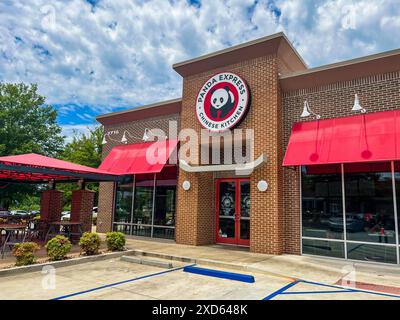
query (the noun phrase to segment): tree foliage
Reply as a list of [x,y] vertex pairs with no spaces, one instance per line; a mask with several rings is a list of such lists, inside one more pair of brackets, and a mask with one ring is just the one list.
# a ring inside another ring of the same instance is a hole
[[66,145],[62,154],[61,157],[64,160],[83,165],[91,167],[96,168],[100,165],[101,161],[102,143],[102,128],[103,127],[99,126],[93,129],[89,129],[89,134],[75,134],[72,141]]
[[[103,135],[101,125],[93,129],[89,129],[89,134],[79,133],[76,132],[71,142],[66,145],[62,154],[61,155],[61,159],[75,163],[95,168],[99,166],[101,162],[102,146],[102,139]],[[77,185],[69,183],[70,184],[58,184],[57,189],[64,191],[64,203],[63,205],[65,210],[69,210],[72,195],[72,191],[77,189]],[[98,183],[91,183],[87,185],[87,189],[94,191],[96,191],[95,204],[98,202]]]
[[[64,138],[61,134],[61,128],[57,122],[57,111],[50,105],[45,105],[45,98],[37,92],[37,85],[33,84],[29,85],[24,84],[0,83],[0,156],[9,155],[15,155],[27,153],[36,153],[48,156],[57,156],[62,151],[64,143]],[[17,185],[0,183],[0,207],[8,208],[13,205],[18,204],[25,200],[28,194],[33,195],[37,194],[37,187],[32,185]]]
[[57,156],[63,147],[64,139],[61,135],[61,128],[57,122],[57,111],[50,105],[45,105],[45,98],[38,93],[36,84],[27,85],[22,83],[17,84],[7,83],[0,83],[0,155],[14,155],[28,153],[36,153],[48,156]]

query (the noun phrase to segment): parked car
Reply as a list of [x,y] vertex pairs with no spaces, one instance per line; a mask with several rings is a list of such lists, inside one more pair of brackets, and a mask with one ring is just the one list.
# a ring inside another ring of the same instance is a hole
[[[361,220],[356,218],[350,217],[346,217],[346,228],[347,232],[359,232],[363,230],[364,226],[364,222]],[[333,217],[329,219],[329,226],[332,231],[337,231],[342,232],[343,230],[343,218],[341,217]]]
[[40,211],[38,210],[31,210],[30,213],[32,216],[40,215]]
[[61,213],[61,220],[66,221],[70,220],[71,216],[71,212],[69,211],[65,211]]
[[29,212],[24,210],[12,210],[11,213],[12,216],[29,216]]
[[6,210],[7,209],[0,208],[0,218],[2,217],[6,217],[10,216],[10,211]]
[[92,217],[95,218],[97,218],[98,208],[99,207],[93,207],[92,213]]

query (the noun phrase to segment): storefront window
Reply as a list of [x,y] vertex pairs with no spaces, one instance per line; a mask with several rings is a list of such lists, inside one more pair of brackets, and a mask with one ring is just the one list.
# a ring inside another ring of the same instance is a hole
[[116,202],[114,218],[114,222],[131,223],[132,202],[133,182],[132,178],[127,178],[125,182],[118,183],[116,189]]
[[386,263],[396,263],[397,259],[396,254],[396,247],[392,246],[371,245],[362,243],[348,243],[347,245],[348,255],[348,259],[368,261]]
[[397,213],[398,232],[399,244],[400,242],[400,162],[396,161],[395,163],[394,161],[394,174],[396,193],[396,201],[397,207],[396,205]]
[[127,178],[127,182],[122,183],[117,185],[116,194],[116,199],[113,230],[122,232],[129,235],[174,239],[175,235],[176,190],[177,180],[177,167],[165,167],[159,174],[138,174],[131,178]]
[[[308,254],[386,263],[398,263],[398,250],[397,245],[400,234],[396,234],[396,223],[395,210],[393,194],[393,178],[395,179],[397,212],[400,208],[400,163],[394,163],[395,171],[393,176],[391,162],[381,162],[377,163],[359,163],[338,165],[302,167],[302,253]],[[342,206],[344,196],[345,207]]]
[[303,236],[307,237],[333,239],[343,239],[343,209],[342,198],[341,175],[341,165],[324,165],[322,166],[308,166],[302,167],[302,228]]
[[155,211],[154,216],[154,225],[167,226],[175,226],[175,216],[176,196],[177,174],[177,167],[171,167],[169,168],[165,168],[162,173],[157,174],[156,179]]
[[317,255],[322,256],[326,256],[338,258],[345,258],[344,247],[344,242],[337,242],[320,240],[310,239],[303,239],[302,246],[302,250],[303,254]]
[[357,164],[348,164],[344,165],[344,175],[346,202],[346,220],[347,240],[388,244],[396,244],[392,181],[391,166],[388,161],[387,163]]
[[135,224],[142,224],[151,225],[152,223],[153,200],[154,184],[154,174],[146,174],[142,175],[135,175],[135,192],[134,205],[133,218],[132,222]]
[[172,239],[174,239],[175,214],[176,210],[176,196],[177,174],[177,167],[165,167],[162,172],[156,175],[156,190],[155,197],[154,220],[154,237]]

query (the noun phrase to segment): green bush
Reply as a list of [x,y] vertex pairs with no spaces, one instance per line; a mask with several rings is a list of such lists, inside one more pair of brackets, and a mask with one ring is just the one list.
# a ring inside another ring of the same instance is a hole
[[52,261],[63,260],[70,251],[72,247],[70,240],[66,237],[61,235],[59,235],[52,238],[52,239],[48,241],[45,247],[47,251],[47,254]]
[[15,245],[13,249],[13,254],[16,258],[16,266],[21,266],[33,264],[37,261],[34,255],[35,252],[41,248],[35,243],[33,242],[26,242],[24,243],[20,243]]
[[79,241],[79,245],[84,253],[87,255],[93,255],[98,254],[99,249],[101,240],[100,239],[99,235],[96,233],[89,232],[85,232]]
[[106,235],[106,241],[108,250],[113,251],[121,251],[124,249],[125,243],[125,236],[123,233],[119,232],[108,232]]

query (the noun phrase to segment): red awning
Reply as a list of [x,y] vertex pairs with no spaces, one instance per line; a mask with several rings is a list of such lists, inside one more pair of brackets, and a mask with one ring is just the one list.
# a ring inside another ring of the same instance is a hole
[[178,140],[166,140],[164,141],[149,142],[127,145],[115,146],[100,165],[99,169],[112,173],[121,175],[128,174],[159,173],[165,165],[178,144]]
[[38,182],[50,179],[59,180],[67,180],[86,179],[96,181],[113,181],[115,176],[106,171],[77,164],[37,154],[32,153],[26,154],[0,157],[0,180],[15,181],[25,181],[23,182],[36,181]]
[[347,163],[381,161],[400,160],[400,110],[393,110],[391,111],[379,112],[331,119],[294,123],[283,163],[284,166],[292,166],[322,164]]

